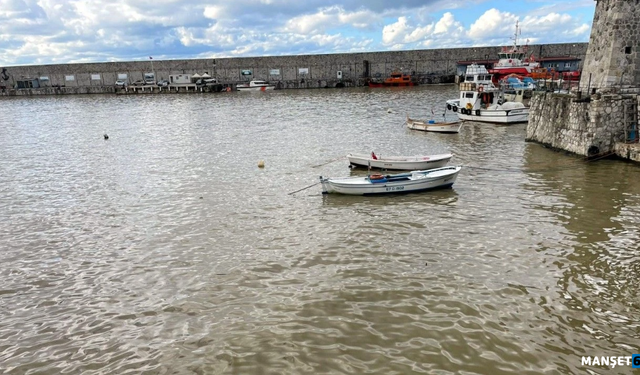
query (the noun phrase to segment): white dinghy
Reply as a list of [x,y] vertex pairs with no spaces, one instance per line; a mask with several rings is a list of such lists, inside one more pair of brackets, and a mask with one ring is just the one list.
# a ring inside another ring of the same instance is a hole
[[359,167],[394,170],[405,170],[409,171],[418,170],[425,170],[443,167],[449,162],[453,155],[451,153],[431,155],[405,156],[376,156],[372,151],[371,155],[363,154],[347,154],[351,166],[355,167]]
[[450,166],[436,169],[415,171],[397,174],[388,175],[374,174],[367,176],[360,177],[326,178],[320,176],[320,181],[323,190],[323,194],[334,193],[352,195],[373,195],[397,193],[408,193],[448,188],[452,186],[462,166]]

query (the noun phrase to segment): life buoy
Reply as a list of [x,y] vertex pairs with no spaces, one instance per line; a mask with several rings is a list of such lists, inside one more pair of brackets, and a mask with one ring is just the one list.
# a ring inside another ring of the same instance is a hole
[[465,107],[469,110],[473,108],[473,104],[469,103],[467,103]]
[[479,86],[478,89],[478,91],[482,93],[484,91],[484,87],[483,86]]
[[231,90],[230,86],[229,88],[228,86],[226,89],[227,92],[230,92]]
[[448,109],[446,110],[451,110],[452,108],[451,104],[447,104],[446,108]]
[[454,105],[453,104],[452,110],[453,112],[457,112],[458,111],[458,107]]
[[384,176],[380,174],[371,174],[369,177],[370,180],[377,180],[384,179]]

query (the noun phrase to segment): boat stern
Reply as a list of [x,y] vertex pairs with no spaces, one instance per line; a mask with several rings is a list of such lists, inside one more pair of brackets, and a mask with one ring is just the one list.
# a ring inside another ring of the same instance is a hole
[[319,176],[319,180],[322,187],[322,194],[327,194],[332,192],[333,190],[330,185],[328,181],[329,179],[322,176]]

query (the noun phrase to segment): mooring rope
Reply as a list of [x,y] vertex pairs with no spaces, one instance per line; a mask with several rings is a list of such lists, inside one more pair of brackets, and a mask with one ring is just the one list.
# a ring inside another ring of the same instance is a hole
[[308,189],[321,183],[322,182],[317,182],[313,184],[305,187],[301,189],[288,193],[288,195],[291,195],[304,190]]
[[341,156],[336,158],[321,164],[315,165],[310,167],[313,168],[317,168],[334,162],[344,158],[344,156]]

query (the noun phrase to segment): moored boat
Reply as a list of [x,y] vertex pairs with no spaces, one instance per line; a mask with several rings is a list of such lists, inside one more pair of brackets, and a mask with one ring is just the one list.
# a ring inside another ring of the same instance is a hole
[[472,64],[467,67],[465,81],[460,84],[460,98],[447,101],[447,107],[456,108],[458,117],[461,120],[507,124],[523,122],[528,122],[529,108],[524,104],[532,95],[534,87],[530,86],[513,88],[510,84],[502,87],[495,86],[491,75],[483,65]]
[[452,122],[437,122],[434,120],[428,120],[428,121],[412,119],[407,116],[406,124],[409,129],[416,130],[431,132],[446,133],[458,133],[462,127],[462,123],[460,121]]
[[453,156],[451,153],[431,155],[407,156],[379,156],[372,152],[370,155],[364,154],[348,154],[347,157],[351,165],[349,166],[381,169],[396,170],[425,170],[439,168],[445,166]]
[[533,56],[526,56],[528,52],[528,46],[518,46],[518,38],[520,31],[517,21],[516,23],[516,30],[513,38],[514,44],[510,47],[503,46],[499,54],[499,61],[488,71],[498,80],[511,74],[517,74],[525,76],[529,76],[536,69],[540,67],[540,63],[536,62]]
[[267,82],[268,81],[259,80],[253,80],[246,84],[241,84],[236,86],[237,91],[259,91],[274,90],[276,85],[272,85]]
[[369,87],[398,87],[411,86],[418,85],[412,79],[410,75],[399,72],[393,72],[390,76],[382,81],[372,80],[369,81],[368,84]]
[[422,170],[390,175],[372,174],[368,176],[358,177],[328,178],[320,176],[320,182],[322,186],[323,194],[334,193],[352,195],[373,195],[405,193],[409,193],[439,189],[452,187],[462,166],[450,166],[448,167],[439,168],[428,170]]

